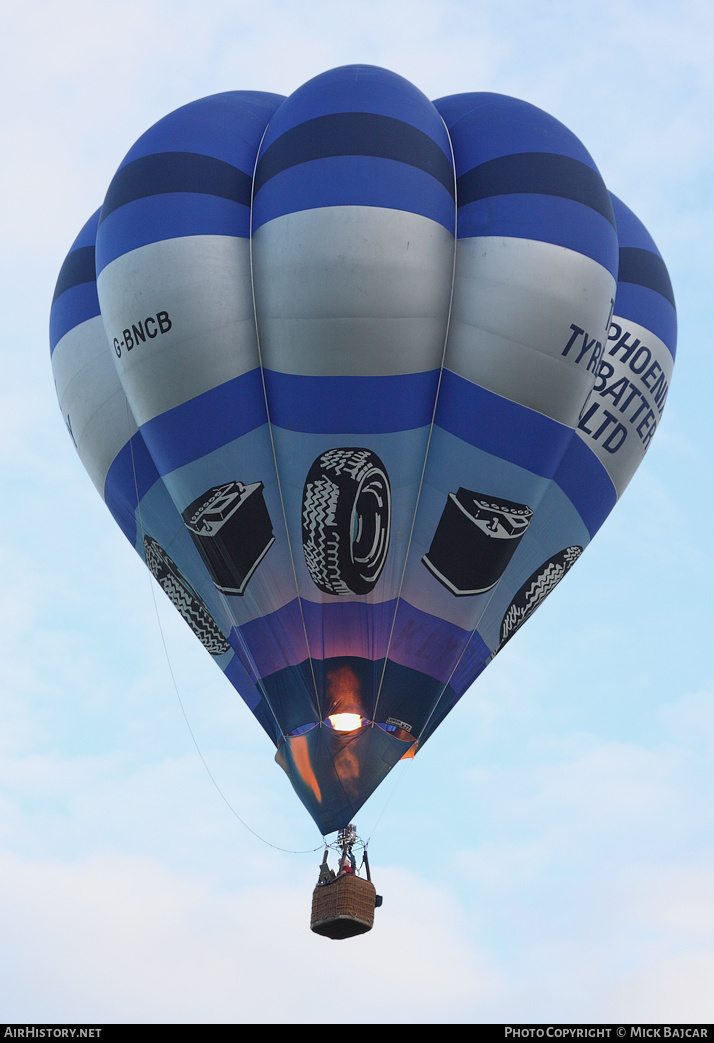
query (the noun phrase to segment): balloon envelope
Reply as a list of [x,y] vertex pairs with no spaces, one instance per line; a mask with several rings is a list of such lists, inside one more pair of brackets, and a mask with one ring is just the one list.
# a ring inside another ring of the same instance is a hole
[[525,102],[492,94],[461,94],[432,103],[407,81],[382,69],[352,65],[317,76],[288,97],[237,91],[200,100],[168,115],[138,140],[116,173],[102,207],[81,232],[60,273],[51,318],[52,357],[60,404],[84,465],[129,540],[278,748],[276,757],[323,834],[345,826],[397,761],[419,749],[467,688],[576,561],[621,494],[648,447],[664,408],[677,339],[674,301],[665,266],[641,222],[608,191],[584,146],[561,123]]

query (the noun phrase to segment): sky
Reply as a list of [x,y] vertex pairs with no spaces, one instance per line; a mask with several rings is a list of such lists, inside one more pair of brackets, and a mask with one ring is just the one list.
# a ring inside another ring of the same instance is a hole
[[[63,0],[3,4],[1,230],[0,545],[0,1020],[11,1022],[151,1023],[281,1023],[693,1022],[714,1020],[714,674],[711,657],[714,485],[711,479],[711,248],[713,216],[714,8],[703,0],[549,0],[350,0],[262,0]],[[678,307],[680,346],[667,408],[648,455],[611,517],[566,580],[468,692],[419,756],[396,768],[356,818],[383,902],[371,934],[336,944],[309,932],[309,912],[322,838],[273,759],[272,745],[142,567],[80,466],[57,406],[49,360],[48,315],[57,273],[79,229],[100,204],[114,171],[136,138],[163,114],[198,97],[236,88],[289,94],[317,73],[351,62],[381,65],[408,78],[431,99],[464,91],[499,91],[543,107],[581,137],[608,185],[647,225],[669,268]]]

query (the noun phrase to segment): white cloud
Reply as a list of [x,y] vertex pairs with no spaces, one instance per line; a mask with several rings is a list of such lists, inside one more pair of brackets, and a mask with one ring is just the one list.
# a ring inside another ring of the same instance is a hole
[[[7,854],[0,859],[0,883],[13,900],[1,916],[5,939],[3,963],[4,1015],[10,1021],[149,1022],[334,1022],[350,1010],[358,1020],[419,1021],[434,1015],[448,1022],[453,1007],[489,994],[499,983],[462,931],[459,906],[442,891],[406,872],[382,874],[391,891],[374,932],[341,947],[311,934],[308,925],[312,880],[302,872],[297,882],[215,890],[205,877],[172,873],[159,863],[106,849],[75,864],[43,861],[24,862]],[[31,995],[24,983],[33,980]]]

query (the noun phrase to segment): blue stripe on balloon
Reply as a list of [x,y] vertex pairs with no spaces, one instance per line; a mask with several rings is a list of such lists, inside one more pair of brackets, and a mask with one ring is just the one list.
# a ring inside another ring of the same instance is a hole
[[389,646],[389,659],[396,663],[416,669],[445,684],[449,681],[453,669],[470,637],[470,632],[450,622],[413,606],[401,598]]
[[252,168],[249,174],[222,160],[188,151],[180,151],[147,155],[121,167],[111,182],[101,211],[100,224],[114,211],[136,200],[158,195],[174,193],[187,193],[201,195],[210,195],[231,200],[250,207],[252,191]]
[[306,599],[302,601],[304,623],[309,643],[311,658],[319,660],[353,655],[357,649],[363,657],[368,656],[373,661],[380,661],[386,656],[396,605],[396,599],[383,602],[354,601],[315,603]]
[[573,430],[544,415],[491,392],[445,369],[442,380],[435,423],[444,430],[488,453],[518,465],[542,477],[552,478]]
[[668,271],[650,234],[636,215],[615,196],[611,194],[617,224],[620,249],[620,265],[615,307],[615,315],[638,323],[658,336],[666,344],[674,359],[676,349],[677,325],[675,300]]
[[[491,658],[491,651],[482,638],[478,631],[474,631],[466,648],[455,668],[451,677],[449,686],[459,697],[464,694],[469,687],[490,662]],[[434,727],[430,727],[431,732]]]
[[582,143],[564,124],[530,103],[504,95],[485,92],[476,92],[450,96],[437,100],[433,103],[444,119],[452,140],[458,175],[478,165],[500,157],[523,153],[547,153],[572,157],[596,170],[594,162]]
[[252,665],[240,641],[236,640],[236,635],[232,632],[231,636],[235,643],[233,647],[235,653],[225,668],[224,673],[251,711],[254,711],[260,702],[262,696],[254,681]]
[[617,225],[619,243],[621,248],[638,248],[660,256],[658,249],[652,237],[640,220],[618,197],[611,193],[610,194]]
[[667,299],[657,292],[647,287],[622,281],[618,282],[615,307],[615,316],[635,322],[649,330],[663,341],[674,358],[676,354],[677,328],[677,319],[675,310]]
[[[391,646],[389,641],[397,603],[396,599],[378,603],[347,602],[343,603],[316,603],[303,599],[302,605],[295,599],[274,612],[246,623],[239,628],[240,639],[250,651],[252,667],[264,679],[289,666],[298,667],[307,657],[305,638],[307,633],[311,659],[320,661],[353,655],[356,647],[362,650],[359,658],[381,664],[389,646],[389,659],[396,664],[417,670],[425,676],[446,684],[462,650],[470,638],[471,655],[483,658],[492,654],[478,634],[473,636],[456,625],[415,608],[402,599],[399,603],[399,619],[407,636],[393,635]],[[425,654],[423,637],[428,632],[430,654]],[[364,642],[355,641],[355,635],[364,631]],[[232,645],[237,649],[238,642],[233,634]],[[368,658],[366,650],[371,644],[371,653]]]
[[572,503],[580,515],[592,539],[617,502],[617,493],[613,483],[605,468],[588,446],[585,441],[575,434],[568,445],[555,475],[555,481]]
[[305,634],[299,601],[295,598],[275,611],[244,624],[230,638],[233,647],[238,648],[240,641],[244,647],[250,650],[250,655],[254,669],[259,677],[265,678],[288,666],[296,666],[307,659],[307,650]]
[[429,134],[399,119],[367,112],[350,112],[324,115],[308,120],[289,129],[262,152],[255,174],[255,193],[257,194],[267,181],[282,171],[299,164],[325,158],[358,156],[388,159],[414,166],[429,174],[439,182],[451,196],[455,195],[454,172],[451,160]]
[[268,422],[260,369],[255,369],[220,385],[156,417],[142,425],[141,432],[151,452],[159,472],[163,476],[184,465],[199,459]]
[[282,95],[248,91],[232,91],[206,97],[185,105],[164,117],[139,138],[122,162],[122,168],[141,157],[162,152],[191,151],[220,159],[252,174],[258,147],[266,126],[275,111],[285,99]]
[[547,152],[519,152],[515,154],[501,156],[480,164],[460,175],[457,182],[457,197],[459,208],[478,200],[504,195],[522,194],[542,194],[571,199],[600,213],[615,230],[616,226],[611,199],[598,172],[588,165],[571,157]]
[[351,432],[355,434],[386,433],[420,428],[431,423],[439,377],[439,370],[412,374],[381,376],[300,376],[265,370],[266,390],[270,407],[270,423],[285,429],[307,433],[338,433]]
[[419,214],[441,224],[453,234],[455,223],[454,202],[447,190],[429,174],[415,167],[392,160],[370,157],[339,156],[302,163],[276,174],[254,198],[253,231],[274,218],[305,210],[331,206],[366,206],[393,209]]
[[137,533],[136,508],[138,503],[159,478],[156,467],[140,434],[136,433],[122,448],[111,463],[105,480],[104,497],[107,506],[118,524],[132,545],[136,547]]
[[399,75],[379,67],[364,65],[352,65],[330,70],[315,77],[300,87],[279,108],[271,120],[266,132],[263,145],[265,150],[282,135],[297,125],[312,119],[329,114],[366,113],[396,118],[426,133],[438,144],[448,158],[451,154],[449,138],[443,123],[433,105],[417,87]]
[[523,238],[552,243],[588,256],[603,266],[616,278],[618,270],[618,249],[616,232],[606,218],[592,209],[576,201],[556,196],[529,194],[513,194],[482,199],[460,208],[458,212],[458,235],[459,239],[483,236]]
[[442,379],[436,421],[441,428],[475,447],[548,479],[555,480],[574,505],[591,535],[598,529],[616,501],[614,486],[604,467],[582,441],[571,429],[543,415],[495,394],[445,369]]
[[102,223],[97,234],[96,263],[97,276],[113,260],[131,251],[152,243],[180,237],[199,235],[220,235],[247,238],[250,233],[250,209],[242,204],[220,197],[188,193],[170,193],[134,200],[108,216]]
[[74,286],[95,281],[95,250],[94,243],[86,246],[72,249],[61,268],[53,296],[53,302],[62,294]]
[[96,282],[92,280],[72,287],[55,300],[52,306],[50,316],[50,346],[52,354],[60,340],[70,331],[84,322],[99,315],[100,311],[96,286]]
[[676,307],[670,277],[662,259],[659,255],[638,247],[620,247],[619,254],[619,267],[618,280],[646,287],[658,293],[667,299],[674,309]]
[[[239,630],[240,637],[250,651],[253,667],[261,678],[270,676],[287,666],[297,666],[307,658],[306,633],[309,644],[311,657],[317,660],[355,653],[354,633],[363,631],[366,622],[368,627],[364,643],[357,646],[366,649],[372,641],[374,649],[374,662],[381,660],[385,654],[396,604],[395,600],[379,603],[350,602],[328,604],[295,599],[275,611],[242,625]],[[233,646],[237,648],[237,641],[232,639]]]

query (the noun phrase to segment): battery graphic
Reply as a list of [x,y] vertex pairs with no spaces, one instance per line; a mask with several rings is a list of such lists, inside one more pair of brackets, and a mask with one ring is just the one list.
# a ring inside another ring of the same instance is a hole
[[432,575],[456,596],[467,596],[483,593],[494,587],[503,574],[533,516],[531,508],[524,504],[499,499],[460,487],[456,494],[450,492],[428,553],[421,560]]
[[182,513],[183,520],[218,590],[228,595],[242,596],[253,574],[275,540],[271,519],[263,495],[263,482],[248,484],[235,480],[209,489],[189,505]]

